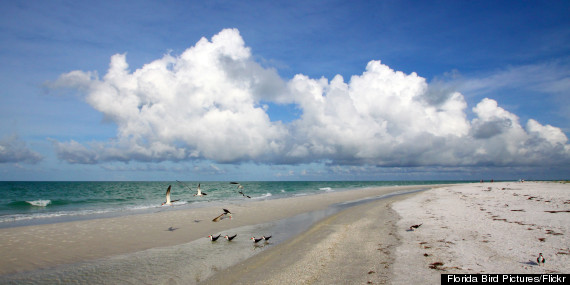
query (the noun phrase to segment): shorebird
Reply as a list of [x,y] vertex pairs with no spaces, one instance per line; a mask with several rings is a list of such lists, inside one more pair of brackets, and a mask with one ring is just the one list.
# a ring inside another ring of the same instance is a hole
[[172,205],[172,202],[180,201],[178,199],[176,200],[172,200],[171,202],[171,193],[170,195],[171,189],[171,185],[169,185],[168,189],[167,187],[166,196],[166,202],[164,202],[160,205]]
[[412,230],[412,231],[420,227],[423,223],[422,224],[418,224],[410,226],[410,230]]
[[244,194],[241,189],[245,188],[239,183],[237,182],[230,182],[230,184],[233,184],[237,185],[238,193],[245,197],[250,198],[252,197],[249,196]]
[[220,233],[219,235],[214,237],[215,236],[209,235],[208,238],[210,238],[211,241],[216,241],[221,235]]
[[545,259],[542,254],[543,253],[539,253],[539,256],[537,258],[537,262],[540,267],[541,263],[543,264],[545,263]]
[[254,240],[253,241],[255,244],[264,239],[263,238],[263,237],[258,239],[254,237],[251,237],[250,240]]
[[224,238],[225,238],[229,241],[231,241],[238,235],[236,234],[232,236],[225,235]]
[[225,209],[223,209],[224,213],[221,214],[212,220],[213,222],[217,222],[225,218],[225,216],[229,216],[230,220],[232,218],[232,214],[229,210]]
[[207,195],[206,193],[202,192],[200,188],[200,184],[198,184],[197,190],[197,194],[194,194],[194,196],[203,196]]
[[266,241],[266,242],[273,236],[262,236],[262,239]]

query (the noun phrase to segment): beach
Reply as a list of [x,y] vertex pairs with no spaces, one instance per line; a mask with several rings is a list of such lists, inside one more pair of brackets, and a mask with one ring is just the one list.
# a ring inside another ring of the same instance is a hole
[[[570,273],[570,184],[551,182],[503,182],[501,183],[486,183],[446,186],[421,193],[401,202],[394,203],[393,207],[401,217],[397,224],[397,230],[401,244],[396,250],[392,284],[435,284],[439,282],[441,273],[502,274],[529,274]],[[540,266],[536,263],[540,252],[546,259],[545,265]],[[421,227],[412,231],[409,226],[422,223]]]
[[392,253],[398,244],[395,224],[398,219],[398,214],[389,207],[393,203],[415,194],[409,194],[373,201],[346,209],[319,222],[309,230],[289,241],[261,253],[244,262],[220,272],[202,284],[389,284],[392,275],[391,271]]
[[[247,201],[201,208],[168,211],[101,219],[0,229],[0,253],[3,257],[0,266],[0,283],[29,284],[77,283],[100,284],[117,282],[129,284],[291,284],[367,283],[372,284],[439,284],[440,273],[569,273],[568,222],[570,207],[570,185],[548,182],[503,182],[447,185],[380,187],[251,202]],[[236,240],[211,242],[207,235],[237,234]],[[273,234],[272,240],[255,247],[249,237]],[[226,218],[216,223],[211,220],[223,212],[222,207],[232,211],[232,219]],[[539,252],[543,253],[547,261],[542,267],[535,263]],[[415,224],[423,224],[413,232],[409,227]],[[413,193],[409,191],[430,188],[430,190]],[[389,196],[392,192],[403,195]]]
[[[326,284],[440,284],[441,274],[530,274],[570,273],[569,243],[570,185],[551,182],[499,183],[477,183],[436,187],[428,191],[373,202],[346,210],[319,223],[308,232],[294,240],[252,258],[248,262],[231,268],[215,276],[205,284]],[[535,260],[541,252],[547,260],[541,267]],[[411,226],[422,224],[412,231]]]
[[[36,282],[45,280],[58,281],[61,276],[86,271],[75,277],[69,277],[71,281],[91,275],[114,277],[114,274],[131,275],[134,279],[125,282],[140,282],[140,275],[127,266],[121,267],[124,263],[135,264],[140,260],[156,259],[158,264],[146,262],[138,267],[146,266],[146,272],[159,268],[161,274],[168,274],[168,269],[161,269],[162,263],[177,258],[186,260],[184,264],[191,267],[191,276],[181,276],[174,278],[172,282],[200,282],[222,269],[267,249],[287,238],[295,228],[300,233],[316,222],[328,216],[331,205],[381,196],[387,194],[422,189],[427,187],[415,186],[378,187],[344,191],[333,191],[320,194],[269,200],[234,202],[228,204],[216,203],[209,207],[180,210],[171,210],[167,208],[153,213],[41,225],[7,228],[0,229],[0,253],[3,257],[0,268],[0,280],[12,280],[23,281],[33,277]],[[239,237],[232,244],[233,250],[225,251],[231,247],[223,245],[224,239],[214,244],[207,239],[208,235],[229,234],[240,233]],[[273,232],[282,233],[274,236],[267,247],[252,250],[251,236],[269,235]],[[228,208],[232,213],[232,219],[227,218],[215,223],[211,220],[223,212],[222,208]],[[192,259],[180,254],[186,252],[192,254],[202,253]],[[277,222],[286,218],[293,219],[284,223]],[[301,221],[295,222],[299,215],[304,215]],[[203,261],[214,256],[210,264]],[[199,267],[192,264],[199,260]],[[214,251],[222,256],[211,255]],[[182,267],[180,272],[189,272]]]

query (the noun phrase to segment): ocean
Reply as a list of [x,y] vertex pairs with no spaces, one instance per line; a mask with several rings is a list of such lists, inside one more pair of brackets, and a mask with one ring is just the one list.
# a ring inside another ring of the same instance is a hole
[[[322,193],[376,187],[465,183],[469,181],[375,181],[269,182],[241,182],[243,194],[252,197],[248,199],[238,192],[236,185],[225,182],[175,182],[0,182],[0,228],[53,223],[156,212],[218,205],[222,206],[238,202],[285,198],[294,196],[317,195]],[[261,224],[232,228],[231,233],[247,237],[253,233],[271,233],[273,237],[267,246],[257,247],[247,238],[237,239],[230,243],[212,243],[206,237],[173,246],[151,248],[146,250],[30,271],[0,276],[0,284],[197,284],[223,269],[242,262],[264,250],[287,240],[305,231],[314,223],[343,209],[370,201],[369,198],[337,204],[327,208]],[[405,190],[371,198],[378,199],[425,190],[424,186],[414,190]],[[171,198],[178,201],[172,206],[160,206],[165,200],[166,189],[171,185]],[[194,197],[198,183],[207,195],[202,197]]]
[[[158,209],[165,200],[166,189],[171,185],[171,199],[179,201],[173,203],[174,209],[181,209],[208,206],[212,203],[224,203],[247,199],[239,193],[235,184],[230,184],[229,181],[219,182],[174,181],[162,182],[145,182],[136,181],[132,182],[0,182],[0,228],[29,225],[44,224],[77,220],[145,213]],[[268,199],[276,199],[293,196],[310,195],[333,191],[343,191],[371,187],[463,183],[467,181],[303,181],[257,182],[240,182],[243,187],[242,192],[253,200]],[[198,183],[207,195],[202,197],[194,197]]]

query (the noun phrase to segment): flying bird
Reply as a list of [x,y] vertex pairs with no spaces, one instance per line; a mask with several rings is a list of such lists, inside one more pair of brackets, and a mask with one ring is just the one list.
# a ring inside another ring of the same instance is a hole
[[240,183],[236,182],[230,182],[230,184],[238,185],[237,186],[238,189],[243,189],[244,188]]
[[254,237],[251,237],[250,240],[253,240],[254,243],[258,243],[259,241],[263,240],[263,237],[258,239]]
[[238,235],[236,234],[232,236],[225,235],[224,238],[225,238],[229,241],[231,241]]
[[412,230],[412,231],[419,228],[419,227],[424,223],[410,226],[410,230]]
[[537,262],[540,267],[541,263],[543,264],[545,263],[545,259],[542,254],[543,253],[539,253],[539,255],[537,259]]
[[208,237],[212,242],[217,240],[221,235],[220,233],[219,235],[214,237],[215,236],[209,235]]
[[243,191],[241,189],[245,188],[240,183],[236,182],[230,182],[230,184],[232,184],[237,185],[238,193],[245,197],[250,198],[251,198],[251,197],[243,193]]
[[[202,192],[200,188],[200,184],[199,184],[197,189],[197,193],[193,195],[196,196],[202,196],[207,195],[206,193]],[[180,182],[178,183],[182,184],[186,187],[191,191],[193,190],[186,184],[178,180],[175,181]]]
[[227,216],[229,216],[230,220],[232,218],[232,214],[229,210],[225,209],[223,209],[224,213],[221,214],[212,220],[213,222],[217,222],[223,219]]
[[180,199],[174,200],[171,201],[171,185],[169,185],[168,189],[167,187],[166,196],[166,202],[164,202],[160,205],[172,205],[172,202],[180,201],[178,200]]
[[197,188],[197,194],[194,194],[194,196],[203,196],[207,195],[206,193],[202,192],[200,188],[200,183]]

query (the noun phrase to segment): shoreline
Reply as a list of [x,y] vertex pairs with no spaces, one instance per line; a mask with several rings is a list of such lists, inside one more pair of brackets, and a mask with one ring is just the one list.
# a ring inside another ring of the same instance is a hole
[[[214,223],[210,220],[221,212],[218,206],[213,207],[98,220],[22,228],[0,229],[0,253],[7,257],[1,263],[0,270],[12,269],[11,273],[0,273],[0,281],[27,281],[32,284],[69,283],[96,283],[115,282],[137,284],[280,284],[292,281],[319,284],[360,283],[387,284],[439,283],[441,273],[461,274],[570,273],[570,226],[567,222],[570,211],[570,185],[551,182],[496,182],[361,189],[307,196],[224,205],[234,213],[233,218]],[[210,242],[206,236],[217,234],[239,234],[235,242]],[[248,237],[274,234],[273,238],[261,247],[255,247]],[[536,264],[536,258],[541,251],[547,260],[544,265]],[[415,231],[409,228],[414,224],[422,224]],[[73,250],[69,251],[58,251],[57,247]],[[55,236],[42,236],[51,231]],[[83,250],[87,250],[94,255],[88,256]],[[74,244],[73,239],[83,241]]]
[[323,194],[223,205],[232,211],[234,217],[230,220],[226,219],[216,223],[211,222],[212,218],[220,215],[222,206],[159,212],[155,213],[61,223],[0,229],[0,253],[4,258],[0,267],[0,276],[54,268],[65,265],[101,259],[148,250],[155,248],[176,246],[190,242],[204,240],[209,234],[216,234],[230,229],[266,223],[314,211],[323,210],[334,204],[383,195],[394,192],[434,187],[437,185],[383,187],[324,193]]
[[[237,203],[244,203],[248,201],[254,201],[280,199],[292,197],[319,195],[324,193],[349,191],[369,188],[402,187],[421,185],[425,186],[447,184],[456,184],[460,182],[441,181],[443,183],[433,183],[436,181],[428,181],[424,184],[405,182],[389,182],[385,185],[372,185],[364,186],[368,183],[359,182],[350,186],[346,181],[340,184],[321,182],[309,182],[318,183],[308,188],[306,184],[299,185],[301,189],[307,190],[309,192],[288,192],[292,184],[275,186],[271,184],[265,185],[271,189],[255,192],[250,199],[244,199],[235,195],[234,189],[228,191],[228,183],[212,182],[216,184],[203,185],[212,187],[220,192],[218,197],[209,196],[201,198],[192,197],[185,188],[183,192],[177,191],[176,196],[181,200],[174,203],[172,207],[168,206],[161,207],[162,198],[152,202],[146,197],[146,202],[125,204],[102,205],[94,206],[87,203],[87,207],[83,209],[73,208],[60,208],[61,205],[66,205],[65,199],[59,199],[55,196],[44,198],[37,198],[33,201],[18,201],[18,204],[25,204],[26,211],[11,213],[4,212],[0,219],[0,229],[7,228],[70,222],[120,217],[133,215],[148,214],[165,211],[174,211],[206,207],[231,205]],[[259,190],[259,183],[270,183],[268,182],[253,183],[254,189]],[[33,206],[35,202],[43,202],[46,206]],[[161,186],[159,185],[145,185],[147,191],[150,186]],[[22,185],[21,187],[27,189],[30,185]],[[73,191],[77,191],[77,186],[73,187]],[[140,191],[131,195],[140,195]],[[72,184],[75,182],[62,182]],[[79,203],[85,202],[80,199]],[[464,183],[474,183],[470,181]],[[333,188],[327,186],[335,186]]]
[[[439,284],[441,273],[469,274],[508,273],[570,273],[569,226],[565,217],[570,211],[570,185],[553,182],[534,182],[528,183],[496,182],[471,184],[445,185],[414,194],[408,194],[353,207],[324,219],[299,236],[223,271],[199,284],[286,284],[293,281],[305,284]],[[546,265],[539,266],[535,261],[539,251],[543,251],[547,259]],[[418,229],[412,231],[409,226],[422,223]],[[503,231],[505,222],[514,226]],[[509,210],[499,212],[501,206]]]
[[317,222],[306,231],[285,242],[263,252],[243,262],[221,271],[199,284],[289,284],[293,282],[297,284],[384,284],[392,280],[392,256],[400,241],[399,237],[395,234],[396,226],[399,216],[391,207],[394,202],[401,201],[418,194],[416,192],[404,194],[366,202],[343,210]]

